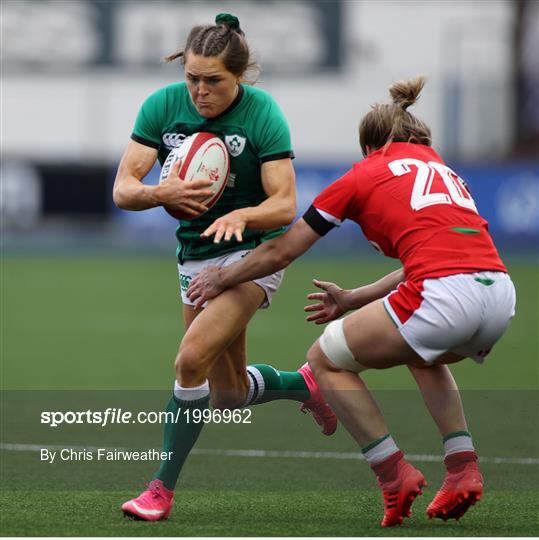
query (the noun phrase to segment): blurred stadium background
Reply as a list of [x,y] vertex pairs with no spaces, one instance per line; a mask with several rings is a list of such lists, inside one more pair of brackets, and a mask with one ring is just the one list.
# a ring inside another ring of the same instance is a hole
[[[170,249],[174,223],[161,209],[141,214],[122,212],[113,207],[110,194],[116,166],[129,137],[139,105],[150,92],[181,77],[179,64],[165,65],[159,59],[181,46],[191,25],[211,22],[218,11],[228,10],[237,13],[262,69],[259,85],[272,93],[285,111],[292,130],[298,178],[299,214],[306,208],[315,193],[360,158],[356,125],[371,103],[385,98],[391,81],[424,73],[429,81],[416,112],[431,124],[437,149],[468,180],[497,240],[506,246],[531,251],[539,242],[539,12],[538,1],[316,1],[262,2],[102,1],[4,1],[2,5],[2,207],[5,249],[61,248],[82,245]],[[342,235],[330,246],[346,250],[350,248],[349,234]]]
[[[20,390],[170,390],[173,357],[182,331],[174,256],[176,222],[161,209],[137,213],[115,209],[111,191],[118,161],[128,140],[140,104],[154,89],[182,78],[179,64],[165,65],[159,59],[182,46],[188,30],[196,23],[210,23],[218,11],[237,13],[262,70],[258,85],[273,94],[289,119],[296,156],[299,216],[322,188],[360,159],[357,124],[372,103],[386,99],[388,86],[397,79],[424,74],[429,80],[415,112],[431,125],[436,148],[469,184],[515,281],[519,300],[517,318],[483,369],[465,362],[453,368],[462,389],[483,455],[533,459],[527,466],[486,464],[490,487],[503,499],[486,499],[461,531],[433,526],[403,530],[402,534],[525,535],[537,533],[537,496],[538,418],[539,74],[539,4],[538,0],[416,1],[251,1],[3,0],[1,6],[1,90],[2,334],[0,382],[3,392],[2,444],[102,444],[104,434],[39,430],[30,407],[24,412],[19,404],[36,401]],[[266,522],[260,517],[256,535],[377,534],[378,493],[358,494],[354,486],[373,487],[369,470],[363,465],[350,477],[348,461],[332,462],[329,475],[318,476],[330,462],[316,467],[295,458],[275,462],[234,457],[222,468],[222,457],[198,455],[191,458],[183,481],[192,499],[188,511],[207,513],[205,522],[183,524],[182,535],[253,535],[248,510],[253,495],[267,506]],[[14,535],[141,534],[118,521],[117,504],[146,480],[152,465],[129,465],[115,469],[45,469],[32,455],[1,448],[2,475],[5,531]],[[292,265],[271,310],[259,313],[250,327],[250,359],[271,362],[282,368],[296,369],[319,330],[302,322],[302,306],[312,277],[331,279],[349,287],[375,279],[396,265],[378,256],[353,225],[346,225],[323,240],[314,254]],[[263,448],[275,450],[358,451],[342,429],[331,441],[316,436],[309,421],[290,412],[290,404],[273,404],[253,412],[263,419],[252,437],[218,428],[205,430],[199,448]],[[414,427],[406,425],[403,393],[414,387],[405,369],[365,375],[387,406],[388,420],[411,453],[439,452],[439,440],[414,391]],[[122,480],[106,498],[84,491],[66,507],[63,493],[49,496],[45,522],[36,521],[32,487],[43,489],[111,488],[108,478]],[[41,393],[38,399],[49,404],[106,403],[100,394]],[[150,436],[133,433],[127,441],[159,446],[159,428]],[[144,534],[177,535],[174,520],[164,528],[144,529]],[[434,488],[442,473],[438,463],[424,465]],[[123,394],[128,403],[155,403],[155,397]],[[303,519],[311,500],[319,501],[321,515]],[[266,470],[273,480],[258,492]],[[220,523],[215,522],[212,501],[218,506]],[[299,470],[302,483],[289,481]],[[332,511],[337,504],[342,510],[338,520]],[[88,520],[73,518],[80,510]],[[157,166],[149,180],[158,180]],[[290,503],[283,511],[282,496]]]

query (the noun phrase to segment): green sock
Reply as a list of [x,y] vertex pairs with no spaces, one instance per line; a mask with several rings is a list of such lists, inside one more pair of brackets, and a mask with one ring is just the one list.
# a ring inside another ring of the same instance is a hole
[[167,489],[173,490],[175,486],[184,463],[196,441],[204,425],[203,421],[195,422],[193,418],[193,413],[196,409],[202,411],[209,408],[209,395],[194,401],[185,401],[179,400],[173,396],[167,406],[166,411],[173,413],[175,419],[177,415],[177,422],[165,422],[164,435],[163,452],[172,452],[170,460],[163,460],[155,478],[160,479],[164,484]]
[[265,403],[270,401],[284,399],[293,400],[302,402],[306,400],[310,397],[310,393],[303,377],[300,372],[296,372],[279,371],[269,365],[256,364],[247,366],[248,377],[250,386],[245,406],[246,405]]

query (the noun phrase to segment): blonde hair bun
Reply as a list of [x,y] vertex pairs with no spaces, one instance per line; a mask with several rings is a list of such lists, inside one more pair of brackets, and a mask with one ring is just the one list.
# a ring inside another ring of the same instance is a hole
[[395,105],[405,110],[410,106],[416,103],[423,88],[426,82],[426,77],[420,76],[413,79],[397,81],[390,87],[389,92],[394,104]]

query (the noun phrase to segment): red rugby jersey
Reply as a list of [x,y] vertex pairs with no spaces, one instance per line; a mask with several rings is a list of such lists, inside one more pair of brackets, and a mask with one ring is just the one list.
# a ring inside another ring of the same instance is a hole
[[346,219],[351,219],[359,225],[370,242],[387,256],[400,259],[408,279],[435,277],[485,270],[507,271],[488,232],[488,222],[478,214],[472,197],[463,181],[443,161],[431,147],[408,143],[392,143],[387,148],[373,152],[317,196],[311,207],[303,217],[317,233],[323,234]]

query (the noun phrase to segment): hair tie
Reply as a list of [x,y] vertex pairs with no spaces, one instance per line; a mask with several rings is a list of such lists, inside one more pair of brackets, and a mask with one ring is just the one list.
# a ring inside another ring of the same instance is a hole
[[239,19],[235,16],[228,13],[219,13],[215,19],[215,23],[218,25],[222,24],[227,26],[234,30],[240,30],[240,24]]

